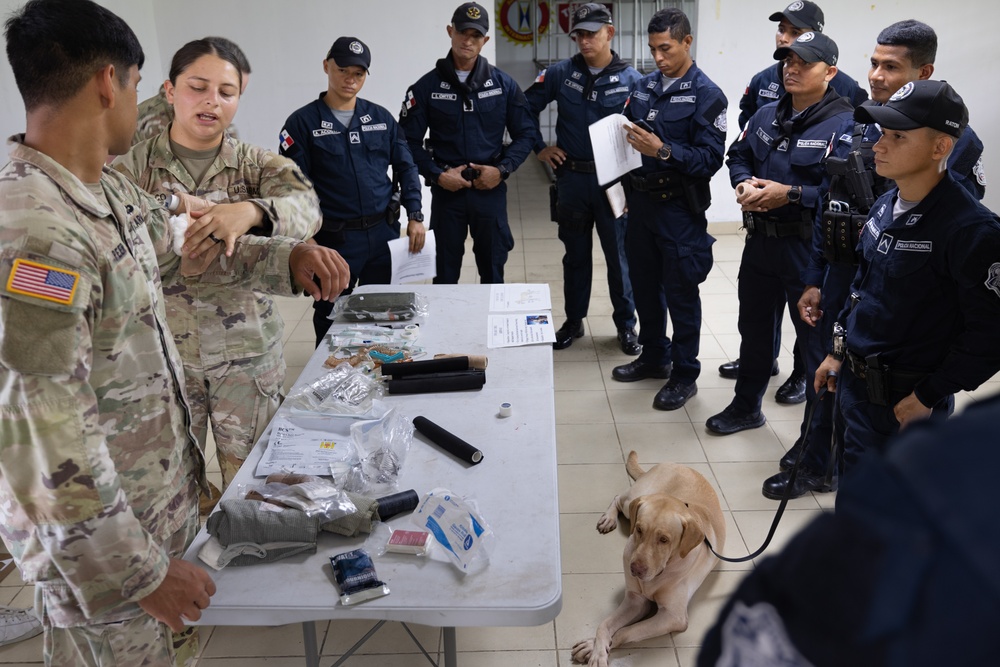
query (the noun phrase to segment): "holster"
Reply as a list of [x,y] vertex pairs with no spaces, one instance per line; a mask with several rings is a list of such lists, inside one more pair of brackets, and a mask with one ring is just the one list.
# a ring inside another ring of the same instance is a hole
[[701,213],[707,210],[711,204],[711,196],[710,181],[707,179],[698,179],[685,176],[681,178],[689,208],[696,213]]
[[828,262],[839,264],[858,265],[860,259],[857,252],[861,232],[866,222],[866,216],[853,214],[848,211],[842,212],[827,209],[822,213],[823,253]]

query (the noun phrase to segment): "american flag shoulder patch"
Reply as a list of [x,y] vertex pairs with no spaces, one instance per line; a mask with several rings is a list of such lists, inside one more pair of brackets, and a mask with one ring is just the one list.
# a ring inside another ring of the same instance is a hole
[[37,298],[65,305],[72,305],[75,291],[80,281],[80,274],[77,272],[19,258],[14,261],[6,286],[9,292]]

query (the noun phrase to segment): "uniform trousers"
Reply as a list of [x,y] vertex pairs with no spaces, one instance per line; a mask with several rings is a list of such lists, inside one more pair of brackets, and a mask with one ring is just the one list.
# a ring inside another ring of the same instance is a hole
[[568,320],[583,320],[588,314],[593,276],[593,231],[595,226],[607,265],[607,278],[613,310],[612,317],[617,329],[633,328],[636,323],[632,286],[629,276],[625,247],[627,216],[615,218],[603,189],[597,184],[596,175],[566,170],[558,171],[557,190],[558,238],[564,243],[565,251],[562,262],[564,282],[565,314]]
[[[769,237],[760,233],[748,234],[742,256],[738,279],[739,314],[738,323],[741,338],[739,370],[732,407],[743,413],[756,413],[760,411],[763,397],[770,379],[777,339],[776,331],[779,327],[786,305],[797,313],[797,303],[805,288],[800,275],[808,260],[809,244],[797,236],[781,237]],[[819,332],[803,322],[796,316],[792,320],[797,336],[797,344],[807,369],[818,367],[823,352]],[[807,407],[816,398],[812,383],[806,381]]]
[[471,234],[476,264],[481,283],[504,283],[504,268],[509,252],[515,244],[509,227],[506,206],[506,184],[502,181],[497,187],[490,190],[477,190],[473,188],[464,188],[456,192],[451,192],[438,186],[432,186],[431,214],[429,228],[435,232],[437,252],[435,284],[457,284],[460,276],[466,238]]
[[[653,202],[645,193],[635,192],[630,196],[626,238],[626,253],[640,327],[638,341],[643,348],[638,362],[656,366],[673,365],[671,377],[683,384],[693,383],[700,374],[701,365],[698,359],[702,316],[699,286],[706,278],[712,266],[711,246],[695,249],[678,243],[666,218],[671,217],[683,224],[684,211],[677,204]],[[668,314],[673,328],[673,339],[666,335]],[[699,224],[697,220],[691,220],[689,225]]]
[[[338,251],[350,267],[350,286],[342,294],[350,294],[356,286],[372,284],[390,284],[392,274],[391,256],[388,243],[400,237],[400,224],[398,220],[391,224],[378,224],[363,230],[344,230],[332,233],[322,230],[314,237],[317,243]],[[317,348],[328,330],[331,323],[329,316],[335,303],[331,301],[313,301],[313,323]]]
[[233,478],[282,401],[286,366],[283,358],[281,342],[277,342],[264,354],[203,368],[184,360],[186,390],[192,414],[192,429],[201,448],[205,451],[208,428],[210,422],[215,441],[225,489]]
[[[106,623],[96,623],[66,628],[54,627],[45,611],[40,587],[36,587],[35,608],[43,627],[43,660],[47,667],[187,667],[193,665],[199,649],[199,637],[198,626],[189,627],[180,633],[173,633],[169,627],[143,612],[131,619]],[[199,531],[200,525],[198,513],[197,484],[192,475],[189,487],[182,496],[190,501],[188,519],[171,537],[163,547],[171,557],[180,558]]]
[[[875,405],[869,400],[865,381],[856,377],[850,369],[848,363],[843,363],[838,380],[837,389],[838,406],[844,421],[844,442],[842,472],[845,476],[850,476],[857,466],[864,452],[870,449],[883,453],[890,438],[899,432],[900,425],[894,414],[894,405],[909,394],[891,392],[886,406]],[[931,419],[946,419],[954,411],[954,396],[949,396],[933,406]]]

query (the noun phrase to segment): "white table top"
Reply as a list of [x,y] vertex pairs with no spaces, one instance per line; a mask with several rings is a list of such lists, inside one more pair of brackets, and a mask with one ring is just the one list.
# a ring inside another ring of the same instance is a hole
[[[316,554],[296,556],[272,563],[210,571],[218,590],[199,625],[274,625],[328,619],[384,619],[447,627],[540,625],[553,619],[562,609],[552,359],[550,345],[486,350],[489,285],[418,285],[411,289],[429,298],[429,314],[416,320],[422,323],[418,344],[432,357],[434,353],[449,352],[489,355],[485,388],[479,391],[389,396],[385,400],[411,418],[421,414],[484,451],[483,462],[471,467],[444,452],[416,433],[403,467],[398,489],[414,488],[421,497],[432,488],[445,487],[457,495],[474,497],[481,513],[496,533],[496,546],[487,568],[465,576],[449,563],[403,554],[388,554],[375,559],[376,574],[389,585],[391,595],[349,607],[340,604],[328,558],[363,545],[366,535],[350,539],[322,532]],[[233,495],[238,484],[249,482],[268,440],[265,432],[224,497]],[[313,355],[296,384],[313,381],[321,373],[328,351],[323,347]],[[183,558],[193,562],[207,535],[203,528]],[[394,528],[416,529],[407,513],[387,522]],[[409,291],[396,286],[367,286],[355,291]],[[512,417],[498,417],[500,402],[512,402]]]

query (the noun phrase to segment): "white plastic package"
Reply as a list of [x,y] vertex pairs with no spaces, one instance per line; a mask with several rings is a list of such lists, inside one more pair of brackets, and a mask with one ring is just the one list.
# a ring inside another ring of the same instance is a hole
[[365,374],[363,370],[353,367],[348,363],[342,363],[309,384],[293,390],[286,399],[286,403],[293,411],[308,412],[329,415],[371,416],[374,402],[383,395],[384,389],[381,383]]
[[474,505],[474,501],[459,497],[446,489],[438,488],[427,493],[412,517],[413,522],[430,532],[436,542],[444,549],[453,565],[463,573],[470,574],[480,570],[487,565],[495,544],[495,536],[490,526],[483,518]]
[[398,491],[398,479],[412,440],[414,429],[412,421],[393,408],[379,419],[354,423],[351,427],[351,440],[358,453],[359,464],[355,465],[347,477],[345,489],[354,493],[376,496]]

